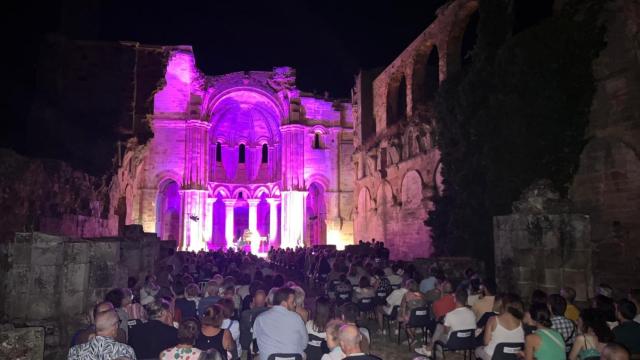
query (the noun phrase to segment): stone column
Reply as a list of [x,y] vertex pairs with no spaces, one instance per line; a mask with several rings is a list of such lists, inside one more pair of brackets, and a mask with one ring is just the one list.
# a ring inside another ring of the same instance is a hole
[[207,246],[212,241],[213,229],[213,209],[214,203],[216,199],[208,197],[206,199],[205,222],[204,238]]
[[280,202],[280,199],[276,198],[268,198],[266,199],[270,206],[270,211],[269,234],[269,242],[271,243],[277,239],[278,219],[277,210],[277,206]]
[[260,201],[260,199],[247,199],[247,201],[249,205],[249,218],[248,223],[249,229],[253,234],[257,234],[257,206]]
[[226,249],[233,244],[234,236],[234,206],[237,199],[224,199],[223,201],[225,205],[225,229]]

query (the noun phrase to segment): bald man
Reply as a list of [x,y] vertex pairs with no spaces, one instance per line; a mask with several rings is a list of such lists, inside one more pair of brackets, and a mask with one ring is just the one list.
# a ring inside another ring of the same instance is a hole
[[[107,301],[105,301],[96,304],[88,313],[87,316],[89,323],[86,327],[77,331],[72,338],[71,347],[89,342],[95,335],[95,318],[98,313],[110,310],[114,310],[113,304]],[[124,331],[120,329],[117,336],[116,335],[115,340],[119,342],[126,343],[126,337]]]
[[370,355],[364,354],[360,347],[360,342],[362,339],[362,335],[357,326],[350,324],[341,326],[339,333],[339,343],[343,353],[346,355],[345,360],[380,360],[380,358]]
[[105,311],[95,313],[95,336],[89,342],[74,346],[69,351],[68,360],[92,359],[111,360],[119,358],[126,358],[134,360],[136,359],[135,353],[131,347],[125,344],[117,342],[115,339],[118,333],[119,325],[119,318],[115,310],[112,308]]
[[604,348],[601,355],[601,359],[606,360],[630,360],[630,355],[629,351],[621,345],[614,343],[609,343]]

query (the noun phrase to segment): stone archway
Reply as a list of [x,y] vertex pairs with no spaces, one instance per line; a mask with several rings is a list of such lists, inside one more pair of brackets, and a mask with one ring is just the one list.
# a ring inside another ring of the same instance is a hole
[[179,186],[175,180],[165,180],[160,184],[156,202],[156,231],[160,240],[180,240],[180,231],[181,203],[179,190]]
[[327,243],[327,232],[326,217],[327,213],[324,195],[324,188],[314,181],[309,187],[306,201],[307,221],[307,232],[309,235],[309,245],[323,245]]

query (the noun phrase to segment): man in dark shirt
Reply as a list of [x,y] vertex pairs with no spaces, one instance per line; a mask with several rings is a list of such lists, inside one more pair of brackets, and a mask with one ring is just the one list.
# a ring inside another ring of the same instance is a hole
[[637,311],[635,304],[627,299],[624,299],[619,301],[617,305],[616,316],[620,324],[612,330],[614,334],[616,342],[625,346],[629,350],[631,354],[640,354],[640,323],[638,323],[633,320],[636,315]]
[[173,317],[170,308],[170,304],[163,300],[157,300],[145,306],[150,321],[133,327],[129,331],[129,345],[134,349],[137,359],[149,359],[153,358],[157,359],[162,351],[178,344],[177,329],[172,326]]

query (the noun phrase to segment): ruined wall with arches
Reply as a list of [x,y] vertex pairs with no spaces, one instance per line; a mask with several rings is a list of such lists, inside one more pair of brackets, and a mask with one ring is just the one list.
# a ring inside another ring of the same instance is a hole
[[435,125],[433,103],[440,84],[446,77],[463,70],[469,60],[477,23],[479,2],[475,0],[457,0],[448,3],[437,11],[437,18],[390,64],[380,72],[362,72],[357,76],[353,94],[354,138],[355,197],[357,201],[354,213],[355,240],[367,240],[374,239],[384,241],[391,250],[391,257],[407,259],[429,256],[433,253],[430,230],[424,223],[432,206],[431,197],[443,188],[439,165],[440,155],[433,138]]

